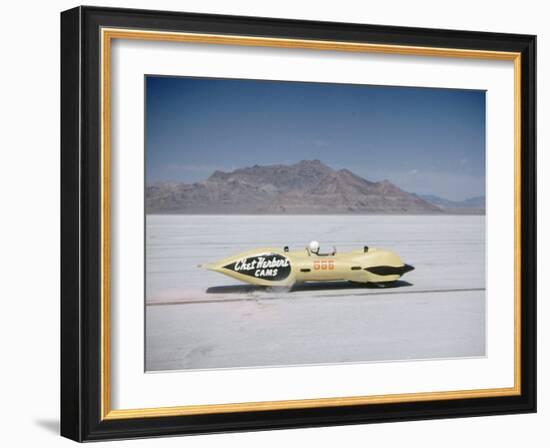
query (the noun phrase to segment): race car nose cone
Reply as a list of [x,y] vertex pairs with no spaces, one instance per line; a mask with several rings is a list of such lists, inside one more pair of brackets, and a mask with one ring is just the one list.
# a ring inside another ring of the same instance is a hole
[[222,267],[219,264],[215,263],[202,263],[197,265],[198,268],[200,268],[215,271],[220,271]]

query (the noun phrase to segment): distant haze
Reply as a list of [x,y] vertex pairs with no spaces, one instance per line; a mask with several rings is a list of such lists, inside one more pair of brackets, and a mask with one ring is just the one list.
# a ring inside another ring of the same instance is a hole
[[242,167],[280,165],[293,165],[303,160],[320,160],[334,170],[346,169],[371,182],[389,181],[403,191],[416,193],[420,201],[433,196],[443,200],[460,201],[485,195],[485,91],[294,82],[146,76],[146,181],[149,185],[159,182],[174,182],[190,184],[204,181],[216,171],[231,172]]

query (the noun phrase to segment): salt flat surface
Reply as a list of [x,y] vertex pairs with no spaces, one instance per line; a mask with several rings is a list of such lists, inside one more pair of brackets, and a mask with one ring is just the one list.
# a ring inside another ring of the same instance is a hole
[[[483,356],[485,352],[485,216],[355,216],[343,215],[321,216],[153,216],[146,219],[146,370],[193,369],[350,362]],[[197,264],[214,261],[251,248],[263,246],[302,248],[312,239],[318,239],[327,250],[334,244],[340,252],[366,245],[394,250],[417,269],[405,275],[395,288],[366,288],[345,284],[307,286],[291,291],[278,291],[253,287],[217,273],[197,268]]]

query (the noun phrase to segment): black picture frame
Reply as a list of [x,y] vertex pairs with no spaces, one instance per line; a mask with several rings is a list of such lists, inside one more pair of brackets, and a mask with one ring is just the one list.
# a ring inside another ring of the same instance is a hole
[[[79,441],[306,427],[536,412],[536,56],[536,36],[526,35],[323,22],[91,7],[78,7],[61,13],[61,435]],[[454,399],[397,403],[337,406],[136,418],[102,419],[101,336],[101,201],[100,102],[101,96],[100,31],[102,27],[310,40],[383,44],[521,53],[521,260],[521,361],[521,393],[513,396]]]

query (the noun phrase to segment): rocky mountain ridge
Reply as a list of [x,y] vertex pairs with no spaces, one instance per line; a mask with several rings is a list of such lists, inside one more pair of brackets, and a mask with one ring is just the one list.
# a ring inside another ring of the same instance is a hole
[[369,181],[346,169],[334,170],[318,160],[304,160],[295,164],[287,165],[254,166],[237,169],[230,172],[216,171],[205,181],[190,184],[178,182],[158,182],[146,186],[145,197],[146,213],[151,214],[364,214],[438,214],[443,212],[442,208],[397,187],[387,180],[376,182]]

